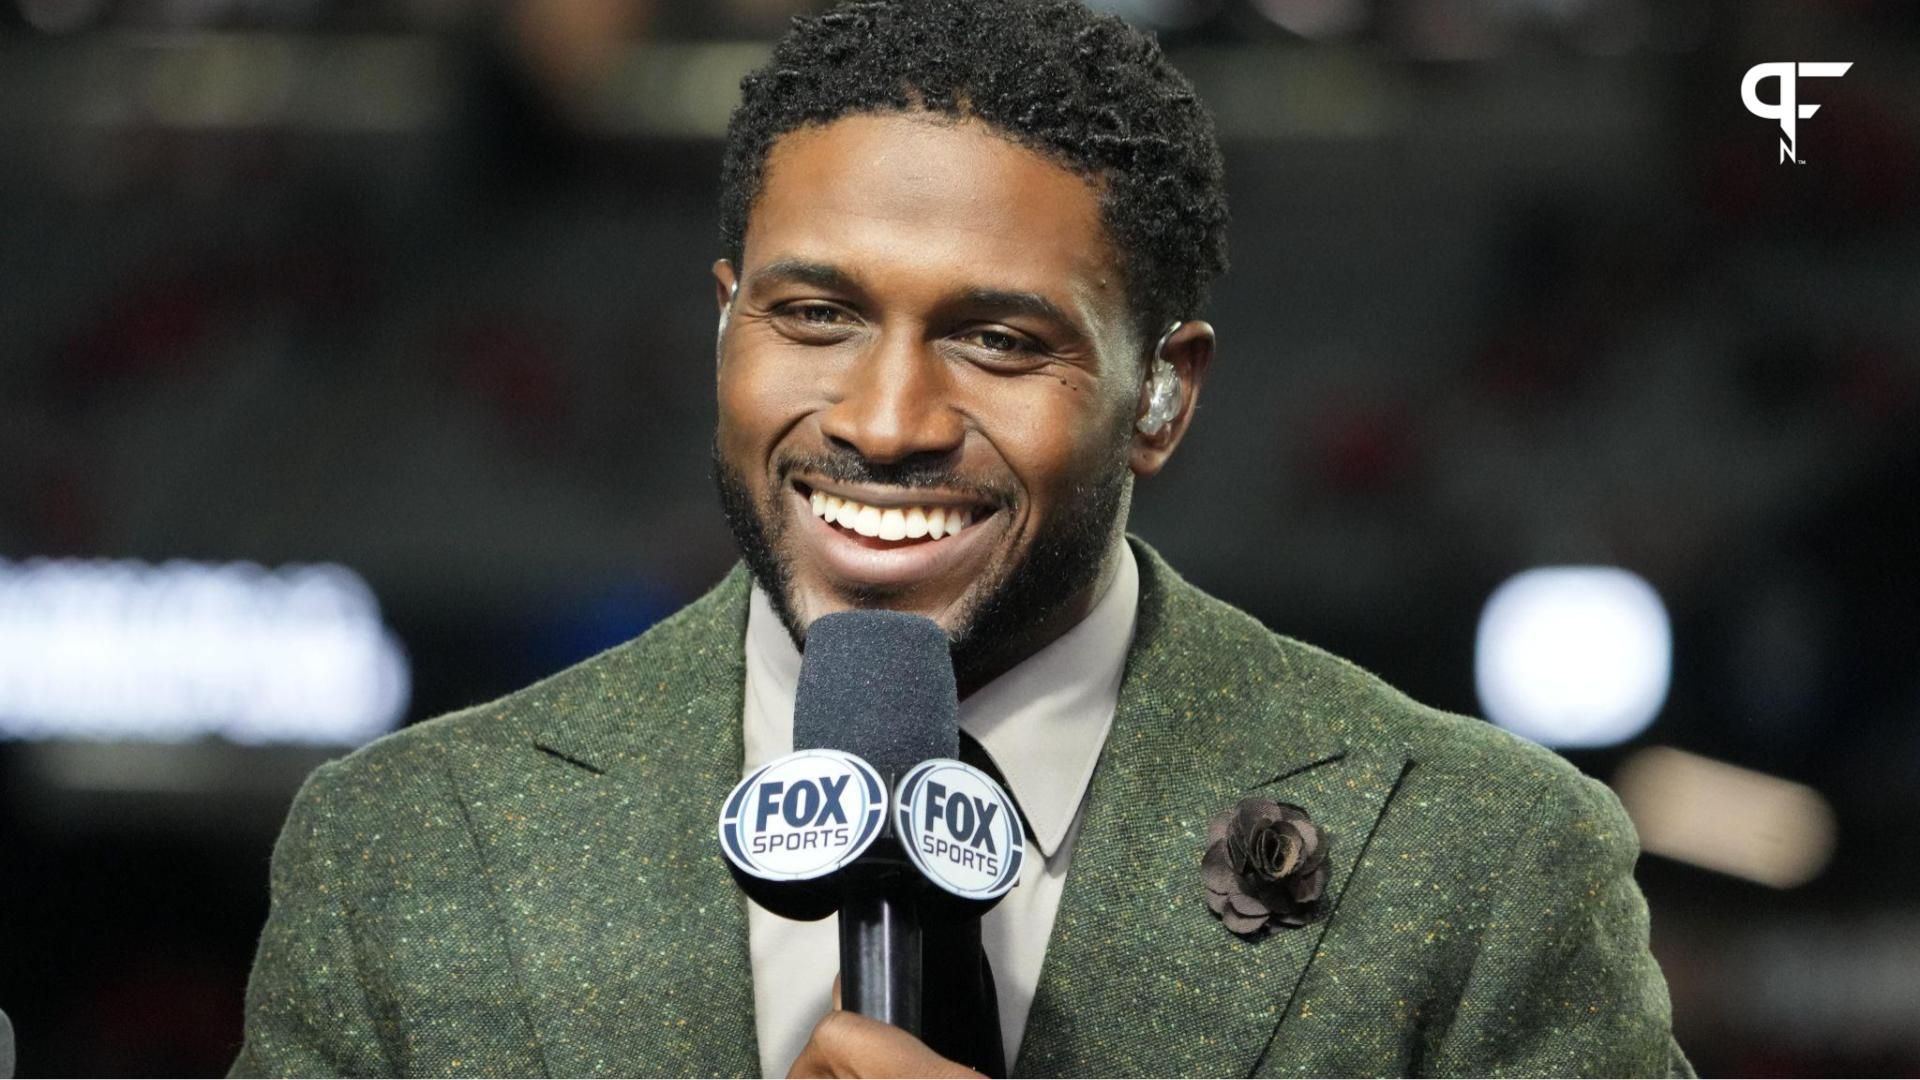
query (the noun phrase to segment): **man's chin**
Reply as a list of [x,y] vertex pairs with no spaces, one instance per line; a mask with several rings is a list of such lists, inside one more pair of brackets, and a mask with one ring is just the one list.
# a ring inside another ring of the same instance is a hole
[[792,590],[791,604],[797,621],[804,626],[822,616],[855,609],[882,609],[920,616],[933,620],[952,638],[966,631],[966,615],[974,589],[969,588],[958,595],[914,585],[874,585],[859,583],[827,584],[796,567]]

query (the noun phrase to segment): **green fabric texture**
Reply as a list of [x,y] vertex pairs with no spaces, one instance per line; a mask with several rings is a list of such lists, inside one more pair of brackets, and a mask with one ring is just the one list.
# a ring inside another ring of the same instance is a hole
[[[1647,948],[1648,912],[1631,875],[1638,842],[1615,797],[1557,756],[1480,722],[1423,708],[1355,666],[1282,636],[1186,583],[1139,540],[1140,609],[1112,732],[1097,769],[1015,1075],[1431,1075],[1692,1076],[1671,1036],[1667,988]],[[719,805],[740,774],[747,574],[738,568],[709,594],[639,638],[499,701],[411,727],[317,770],[298,795],[272,860],[273,901],[248,991],[245,1040],[232,1075],[753,1075],[758,1067],[744,901],[727,874],[714,834]],[[1199,869],[1209,819],[1249,794],[1299,804],[1332,835],[1328,914],[1309,926],[1246,941],[1209,914]]]

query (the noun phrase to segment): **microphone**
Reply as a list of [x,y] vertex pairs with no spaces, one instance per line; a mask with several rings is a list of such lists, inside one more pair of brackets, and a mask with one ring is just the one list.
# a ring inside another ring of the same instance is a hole
[[0,1080],[10,1080],[15,1074],[16,1061],[14,1028],[4,1011],[0,1011]]
[[[830,748],[860,755],[883,777],[888,790],[923,761],[956,757],[958,750],[958,696],[946,633],[930,619],[892,611],[857,609],[817,618],[808,628],[795,706],[794,746]],[[908,859],[891,828],[844,883],[839,911],[842,1007],[899,1027],[917,1036],[922,1035],[922,933],[920,901],[926,892],[919,868]]]
[[931,619],[893,611],[856,609],[819,617],[808,628],[795,702],[794,747],[827,747],[861,755],[882,772],[896,778],[924,760],[955,757],[958,750],[958,695],[946,633]]
[[[957,744],[957,698],[945,634],[931,620],[887,611],[854,611],[819,618],[809,630],[796,697],[794,751],[744,777],[723,804],[717,825],[721,847],[736,883],[763,908],[787,918],[811,922],[839,911],[849,896],[869,897],[913,868],[890,839],[887,814],[896,777],[926,759],[951,754]],[[855,1000],[849,988],[859,977],[849,971],[843,978],[843,1002]]]
[[[958,697],[946,633],[929,619],[885,610],[855,610],[819,617],[808,629],[796,697],[793,751],[743,778],[723,804],[718,824],[722,849],[737,884],[764,909],[789,918],[812,921],[839,912],[842,1007],[923,1036],[923,923],[978,917],[1016,885],[1024,853],[1024,835],[1015,803],[987,773],[956,759],[959,750]],[[983,972],[938,972],[959,985]],[[996,1056],[981,1063],[1005,1070]]]

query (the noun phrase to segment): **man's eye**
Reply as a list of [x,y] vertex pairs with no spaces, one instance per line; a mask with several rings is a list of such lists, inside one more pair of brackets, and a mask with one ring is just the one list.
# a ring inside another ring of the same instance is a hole
[[807,303],[789,307],[785,314],[799,322],[811,327],[830,327],[842,324],[845,320],[845,313],[831,305],[816,303]]
[[1004,331],[988,329],[980,329],[969,332],[961,339],[976,344],[990,352],[1003,353],[1019,353],[1033,351],[1033,347],[1026,339]]

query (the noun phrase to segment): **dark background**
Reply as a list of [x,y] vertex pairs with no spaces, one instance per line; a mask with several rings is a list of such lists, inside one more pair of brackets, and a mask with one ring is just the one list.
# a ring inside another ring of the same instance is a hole
[[[1167,472],[1138,493],[1133,526],[1191,579],[1283,631],[1349,656],[1428,703],[1477,713],[1472,654],[1479,610],[1499,582],[1534,565],[1594,563],[1627,567],[1657,587],[1674,621],[1674,683],[1659,720],[1630,745],[1568,755],[1605,780],[1636,747],[1668,745],[1811,786],[1833,807],[1839,844],[1817,878],[1778,890],[1649,854],[1640,867],[1682,1042],[1703,1074],[1779,1075],[1920,1072],[1920,909],[1912,899],[1920,789],[1920,604],[1911,565],[1920,534],[1920,4],[1863,0],[1132,0],[1107,6],[1154,27],[1217,113],[1229,166],[1233,264],[1209,311],[1222,345],[1195,429]],[[703,591],[733,560],[708,477],[718,137],[739,80],[801,4],[772,0],[680,5],[629,0],[0,0],[0,556],[338,562],[365,576],[413,666],[409,721],[491,698],[624,638]],[[211,739],[179,746],[0,741],[0,1005],[15,1019],[23,1076],[222,1072],[239,1043],[243,985],[267,899],[266,855],[295,785],[329,750],[236,747]],[[1741,107],[1740,76],[1753,63],[1851,60],[1844,79],[1802,80],[1801,166],[1777,162],[1778,128]]]

